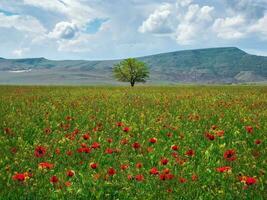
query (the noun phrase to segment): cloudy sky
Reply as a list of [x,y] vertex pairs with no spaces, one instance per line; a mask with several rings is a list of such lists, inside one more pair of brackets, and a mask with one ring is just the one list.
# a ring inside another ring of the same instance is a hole
[[0,0],[0,57],[11,58],[34,57],[45,57],[51,59],[110,59],[130,57],[187,49],[229,46],[236,46],[250,53],[261,55],[267,55],[267,0],[140,0],[16,0]]

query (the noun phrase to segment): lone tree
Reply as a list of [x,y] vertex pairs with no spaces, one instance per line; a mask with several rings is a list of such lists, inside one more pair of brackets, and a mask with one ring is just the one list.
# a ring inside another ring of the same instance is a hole
[[146,80],[149,76],[149,71],[147,66],[145,63],[138,60],[134,58],[129,58],[124,60],[119,63],[114,65],[113,72],[115,78],[119,81],[126,82],[130,82],[130,83],[132,87],[134,86],[136,82],[146,82]]

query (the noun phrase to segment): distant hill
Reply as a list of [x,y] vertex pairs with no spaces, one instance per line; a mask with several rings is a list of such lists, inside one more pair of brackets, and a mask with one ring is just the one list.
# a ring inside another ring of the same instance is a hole
[[[150,68],[151,74],[149,82],[154,83],[233,83],[256,82],[265,82],[267,79],[267,57],[251,55],[235,47],[226,47],[222,48],[216,48],[192,50],[179,51],[148,56],[137,58],[147,63]],[[55,61],[42,58],[12,59],[6,59],[0,58],[0,84],[86,84],[90,83],[94,84],[117,83],[112,77],[112,66],[121,60],[88,61],[84,60],[69,60]]]

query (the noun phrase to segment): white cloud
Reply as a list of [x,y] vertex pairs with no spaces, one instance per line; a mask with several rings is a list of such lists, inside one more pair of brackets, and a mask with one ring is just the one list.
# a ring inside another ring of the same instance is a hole
[[17,48],[19,49],[15,49],[12,53],[15,57],[21,57],[25,55],[25,53],[29,52],[30,49],[28,48]]
[[77,32],[78,32],[78,28],[77,27],[74,23],[66,22],[63,21],[56,24],[52,32],[49,33],[49,36],[53,38],[60,39],[70,39],[74,38]]
[[139,32],[144,33],[148,32],[155,33],[168,33],[172,31],[172,29],[169,18],[171,14],[172,10],[172,8],[170,4],[163,4],[150,15],[147,20],[143,22],[143,23],[139,28]]
[[11,28],[13,28],[23,32],[26,32],[34,34],[34,35],[39,34],[45,34],[46,30],[47,31],[39,21],[35,18],[31,16],[23,15],[17,15],[7,16],[2,13],[0,13],[0,27]]
[[207,31],[207,28],[213,20],[212,12],[213,14],[214,7],[208,6],[201,6],[197,4],[192,3],[192,0],[181,0],[183,1],[178,1],[174,4],[163,4],[150,15],[143,23],[139,28],[139,32],[144,33],[154,33],[158,34],[167,33],[171,33],[170,36],[175,39],[177,43],[185,45],[193,42],[199,39],[201,35]]
[[24,4],[32,6],[41,8],[46,10],[53,11],[57,13],[60,13],[64,15],[68,18],[68,20],[73,22],[74,23],[79,26],[82,25],[95,18],[101,16],[101,14],[87,5],[81,0],[47,0],[43,1],[39,0],[24,0]]
[[239,39],[245,37],[247,33],[245,25],[246,25],[246,21],[244,17],[240,15],[236,16],[223,18],[220,18],[216,19],[213,25],[213,30],[217,35],[219,38],[226,39]]
[[266,40],[267,38],[267,13],[265,13],[265,15],[261,18],[254,24],[249,27],[248,30],[251,33],[255,33],[261,35],[259,36]]

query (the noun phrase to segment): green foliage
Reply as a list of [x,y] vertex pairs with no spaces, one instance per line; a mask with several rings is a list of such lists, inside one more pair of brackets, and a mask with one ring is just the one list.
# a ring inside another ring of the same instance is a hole
[[149,73],[148,68],[145,63],[133,58],[129,58],[124,60],[119,63],[114,65],[113,72],[115,78],[120,81],[125,82],[130,82],[131,86],[135,86],[133,85],[137,82],[145,82],[148,77],[149,77]]

